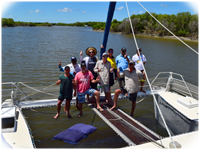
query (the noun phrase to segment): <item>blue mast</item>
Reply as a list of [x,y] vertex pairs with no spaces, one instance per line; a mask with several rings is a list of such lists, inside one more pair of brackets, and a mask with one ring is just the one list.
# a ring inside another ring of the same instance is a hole
[[116,2],[110,2],[109,6],[109,10],[108,11],[106,25],[104,35],[102,46],[103,44],[104,48],[101,48],[100,55],[100,59],[102,59],[102,54],[105,52],[108,38],[110,28],[112,19],[113,17],[114,12],[115,8]]

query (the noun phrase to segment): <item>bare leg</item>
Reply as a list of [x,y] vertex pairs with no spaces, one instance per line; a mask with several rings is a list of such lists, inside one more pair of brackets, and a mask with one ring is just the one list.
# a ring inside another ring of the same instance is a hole
[[87,93],[87,100],[89,104],[90,102],[89,93],[88,95]]
[[79,108],[78,103],[79,105],[78,101],[78,97],[76,97],[76,106],[79,111]]
[[69,101],[66,100],[65,106],[66,108],[66,113],[69,119],[70,117],[71,119],[71,115],[69,113],[70,108],[70,104],[71,100]]
[[117,101],[119,94],[123,93],[120,89],[116,89],[115,91],[114,98],[114,104],[112,108],[109,109],[112,110],[117,107]]
[[108,104],[113,105],[113,101],[111,97],[111,93],[109,92],[105,92],[106,99],[108,100]]
[[145,82],[143,82],[142,80],[141,85],[140,91],[144,93],[147,93],[143,90],[143,86]]
[[79,117],[81,117],[83,113],[82,112],[82,107],[83,103],[79,103],[79,108],[80,112],[78,116]]
[[54,119],[57,119],[59,117],[61,108],[62,101],[60,100],[58,100],[57,107],[57,113],[54,117]]
[[132,108],[130,116],[133,116],[131,117],[135,116],[133,115],[136,105],[136,101],[132,101]]
[[100,94],[97,90],[94,94],[94,95],[96,99],[97,109],[101,111],[103,111],[103,110],[100,105]]

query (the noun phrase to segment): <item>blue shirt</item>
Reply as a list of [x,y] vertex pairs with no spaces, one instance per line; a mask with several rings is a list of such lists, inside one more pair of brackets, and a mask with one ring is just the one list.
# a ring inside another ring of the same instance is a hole
[[[119,54],[116,58],[116,62],[117,68],[120,68],[120,73],[124,71],[124,70],[128,68],[128,62],[126,58],[120,54],[120,56]],[[130,56],[127,56],[129,60],[130,60]]]

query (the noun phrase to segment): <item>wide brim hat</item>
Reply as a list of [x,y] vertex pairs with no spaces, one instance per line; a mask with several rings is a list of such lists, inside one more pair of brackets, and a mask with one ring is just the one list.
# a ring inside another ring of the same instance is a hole
[[96,56],[97,52],[96,48],[92,47],[90,47],[86,49],[86,53],[89,57],[90,56],[89,53],[90,50],[93,50],[94,52],[94,56],[95,54]]

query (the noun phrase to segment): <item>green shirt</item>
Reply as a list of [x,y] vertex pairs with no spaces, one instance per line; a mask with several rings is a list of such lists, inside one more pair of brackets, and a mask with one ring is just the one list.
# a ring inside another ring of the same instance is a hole
[[60,80],[61,80],[60,86],[60,90],[59,97],[66,98],[67,98],[71,99],[72,97],[73,90],[73,86],[72,79],[74,79],[74,76],[70,74],[69,77],[66,77],[64,74],[60,76],[59,79]]

